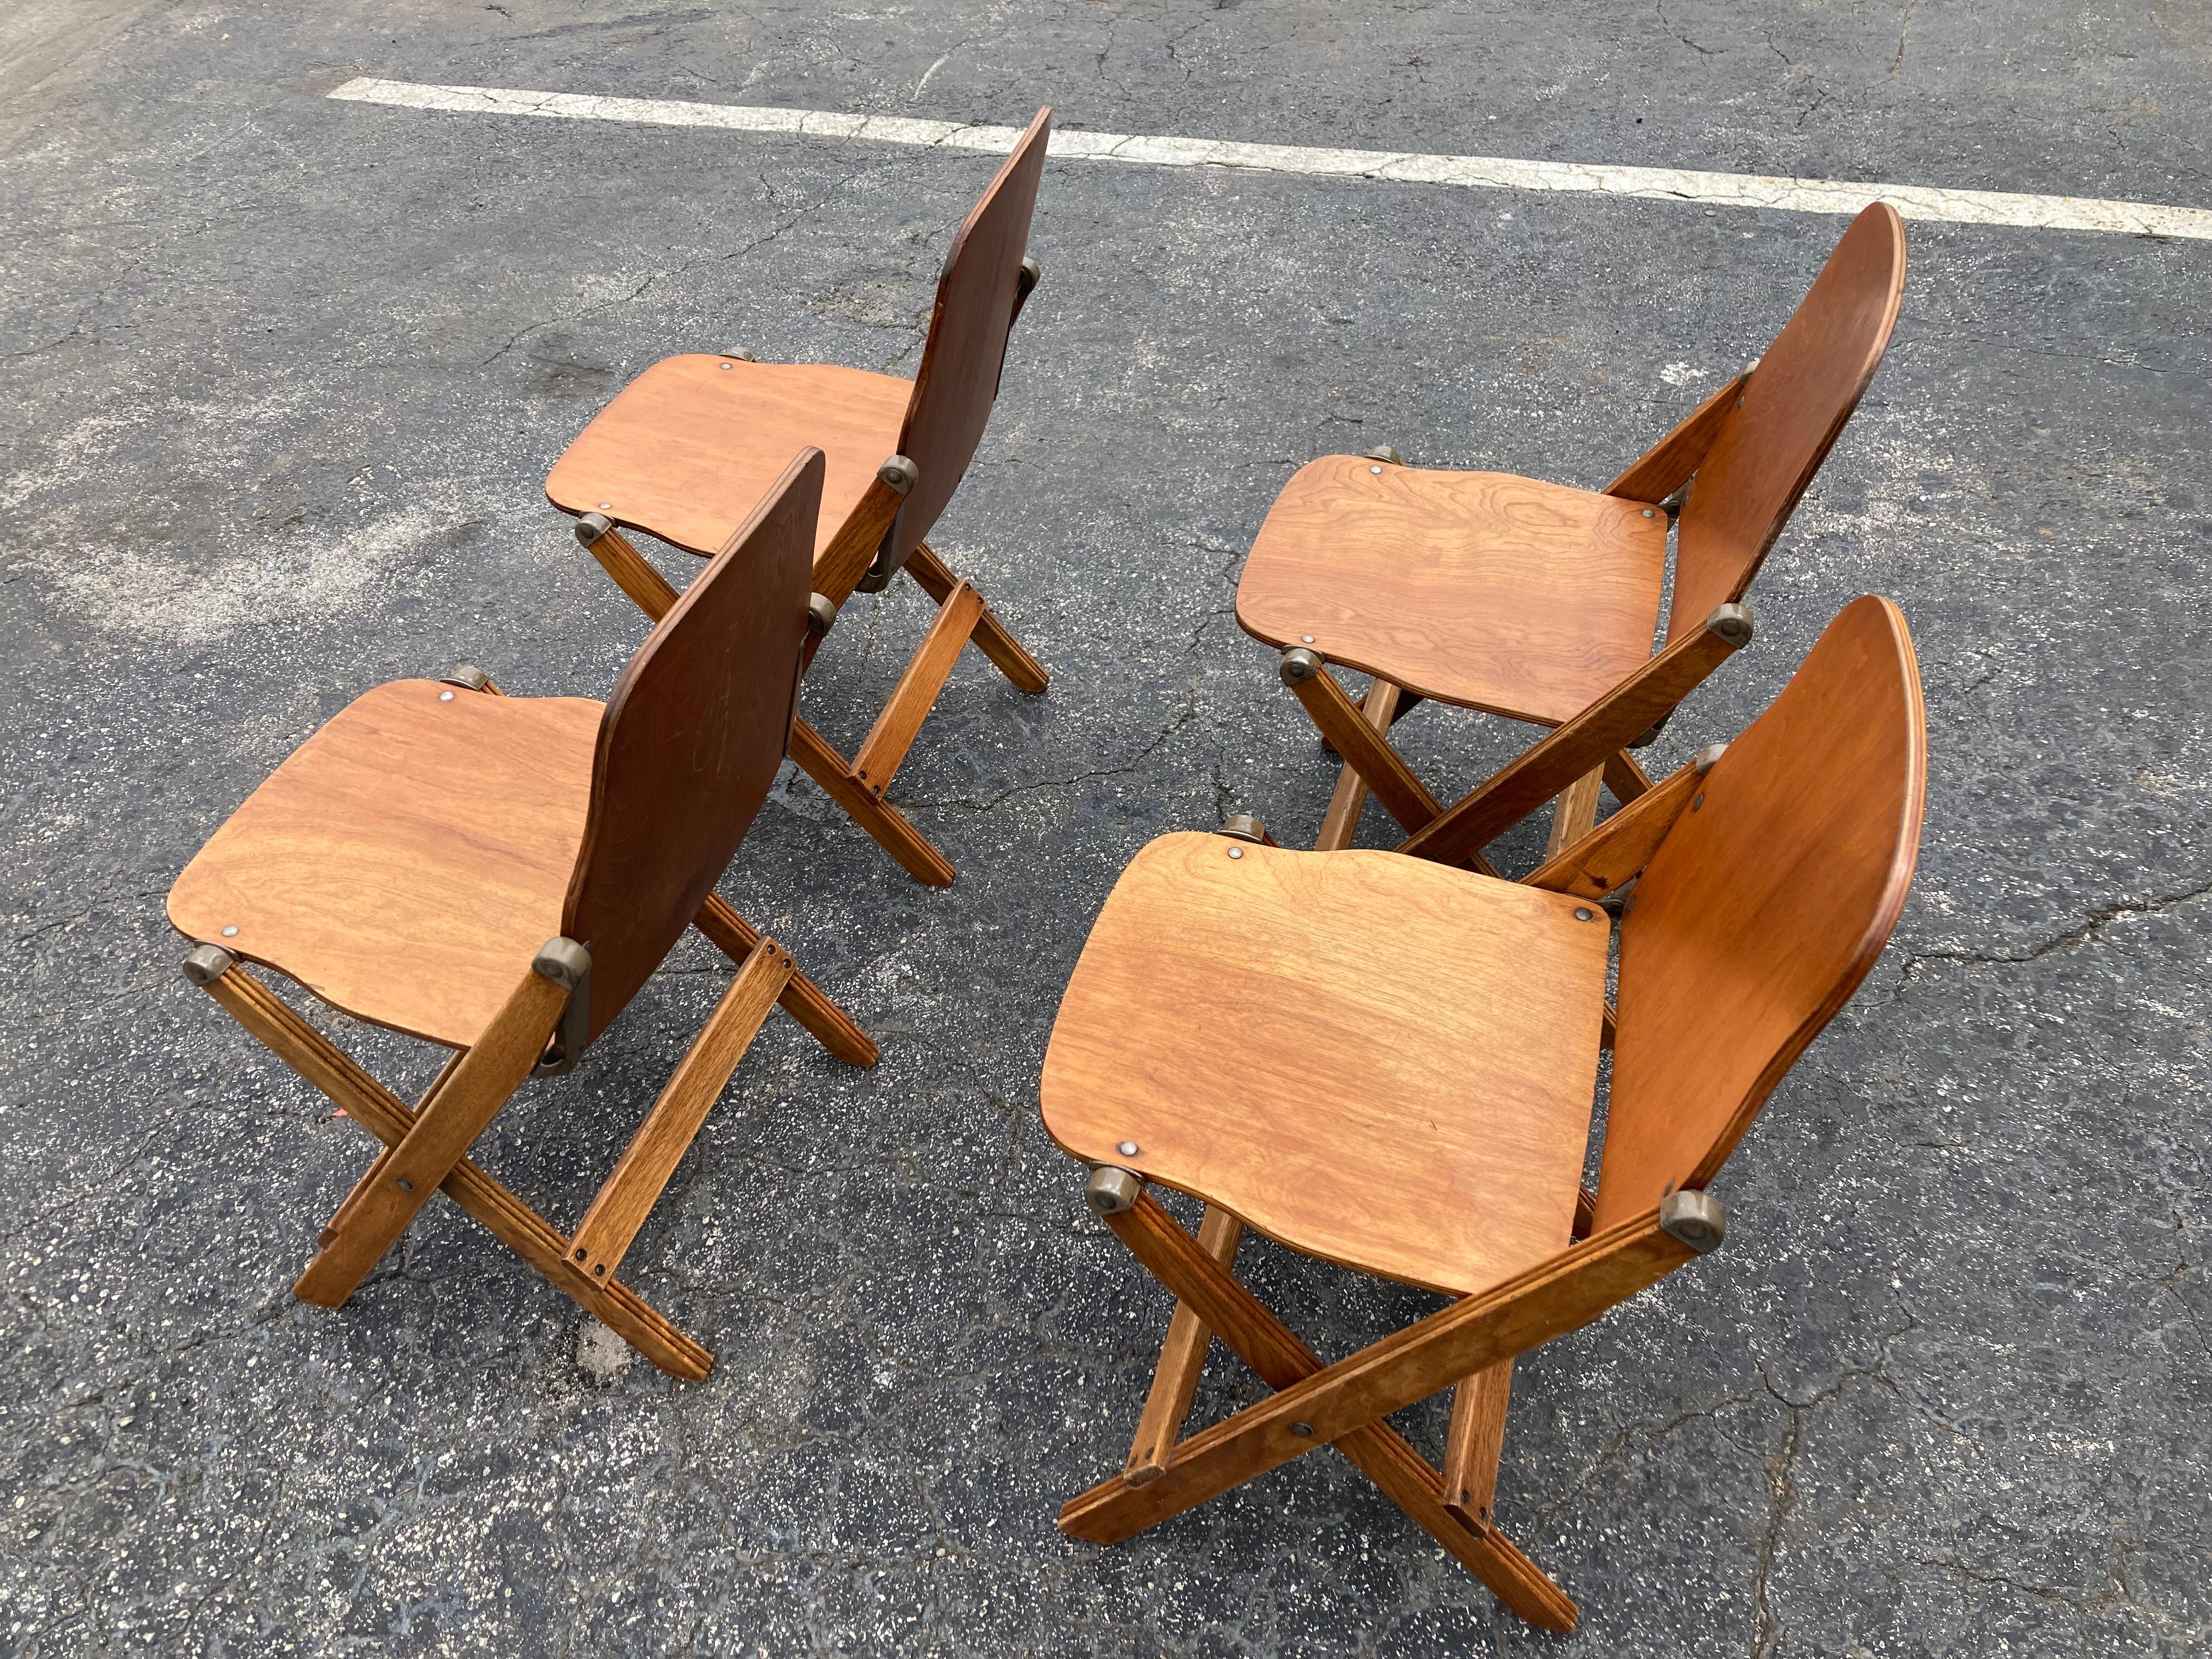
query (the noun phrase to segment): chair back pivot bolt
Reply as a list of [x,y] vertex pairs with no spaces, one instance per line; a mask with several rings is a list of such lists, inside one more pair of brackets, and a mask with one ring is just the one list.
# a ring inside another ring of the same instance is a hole
[[184,977],[192,984],[205,987],[221,979],[236,965],[238,958],[234,953],[213,944],[203,943],[197,945],[184,958],[181,968]]
[[481,692],[486,691],[491,684],[490,677],[483,670],[472,665],[462,665],[439,678],[441,684]]
[[919,468],[914,461],[903,455],[892,455],[879,466],[877,475],[879,480],[901,496],[909,494],[919,482]]
[[605,514],[595,511],[583,515],[574,525],[574,532],[580,544],[588,548],[592,546],[613,528],[612,521]]
[[1284,684],[1294,687],[1314,679],[1322,672],[1323,662],[1318,653],[1303,647],[1285,650],[1279,664],[1279,674]]
[[817,592],[811,594],[808,604],[808,629],[811,635],[817,639],[825,636],[834,625],[838,615],[838,605],[827,596]]
[[1366,459],[1385,462],[1391,465],[1402,466],[1406,465],[1402,456],[1394,447],[1382,444],[1364,453]]
[[1705,1191],[1677,1190],[1664,1196],[1659,1207],[1661,1229],[1701,1255],[1717,1249],[1724,1240],[1726,1227],[1726,1207],[1717,1197]]
[[1085,1201],[1091,1211],[1102,1217],[1125,1212],[1133,1208],[1143,1187],[1139,1177],[1128,1170],[1110,1165],[1103,1165],[1094,1170],[1087,1182],[1085,1194]]
[[1224,836],[1255,845],[1269,844],[1269,838],[1263,822],[1255,815],[1242,812],[1228,815],[1216,833]]
[[533,972],[569,993],[556,1036],[548,1045],[533,1073],[540,1076],[562,1075],[572,1070],[584,1048],[588,1032],[590,954],[586,946],[566,936],[556,936],[542,945],[532,964]]
[[1749,641],[1753,633],[1753,617],[1748,608],[1740,604],[1729,604],[1717,606],[1707,617],[1705,625],[1708,630],[1732,646],[1739,647]]

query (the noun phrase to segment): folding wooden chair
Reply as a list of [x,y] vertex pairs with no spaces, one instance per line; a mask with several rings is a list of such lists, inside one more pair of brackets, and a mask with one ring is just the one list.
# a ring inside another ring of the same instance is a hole
[[[1042,1115],[1060,1146],[1094,1166],[1086,1199],[1179,1303],[1125,1469],[1063,1509],[1062,1529],[1102,1544],[1121,1540],[1322,1445],[1334,1445],[1524,1620],[1571,1630],[1575,1604],[1500,1531],[1491,1511],[1514,1357],[1590,1321],[1723,1240],[1723,1206],[1706,1190],[1775,1085],[1872,968],[1906,897],[1920,834],[1925,763],[1919,678],[1902,616],[1887,599],[1861,598],[1841,612],[1774,705],[1733,745],[1702,755],[1517,884],[1382,852],[1279,850],[1248,822],[1224,836],[1168,835],[1141,851],[1109,896],[1073,975],[1043,1064]],[[1449,1307],[1350,1357],[1326,1365],[1230,1271],[1245,1225],[1310,1255],[1455,1297]],[[1599,899],[1636,878],[1620,939],[1618,1030],[1596,1192],[1581,1187],[1607,1006],[1608,924]],[[1188,1438],[1179,1438],[1211,1337],[1218,1336],[1276,1393]],[[1389,1415],[1451,1384],[1458,1388],[1441,1473],[1388,1424]],[[1209,1206],[1195,1240],[1146,1190],[1155,1181]]]
[[[1558,799],[1553,853],[1594,823],[1601,782],[1626,804],[1651,786],[1629,750],[1650,741],[1682,698],[1753,634],[1743,595],[1881,362],[1899,309],[1905,263],[1902,223],[1894,209],[1879,202],[1861,211],[1768,353],[1723,386],[1601,494],[1503,474],[1415,470],[1390,450],[1316,459],[1293,476],[1262,524],[1239,582],[1237,618],[1252,636],[1284,650],[1279,671],[1344,763],[1317,846],[1349,847],[1370,790],[1407,833],[1399,851],[1488,871],[1482,848],[1548,799]],[[1448,809],[1389,740],[1390,726],[1425,698],[1554,728]],[[1653,654],[1670,527],[1679,510],[1674,585],[1664,647]],[[1358,703],[1327,670],[1334,663],[1376,677]]]
[[[438,1188],[660,1368],[685,1379],[704,1378],[713,1357],[620,1282],[617,1266],[773,1005],[780,1003],[840,1060],[870,1066],[878,1050],[849,1017],[714,890],[772,783],[787,746],[808,623],[808,574],[823,459],[813,450],[797,459],[634,656],[607,700],[507,697],[479,671],[386,684],[357,699],[303,744],[224,824],[179,876],[167,899],[172,924],[195,942],[184,969],[261,1042],[385,1146],[334,1216],[295,1293],[325,1306],[341,1305]],[[467,1157],[471,1146],[526,1078],[568,1072],[658,968],[689,923],[738,963],[736,976],[572,1235],[565,1237]],[[355,1018],[457,1050],[410,1109],[242,965],[271,968]]]
[[902,569],[939,605],[938,613],[871,730],[849,763],[804,719],[793,728],[792,758],[915,878],[934,886],[951,883],[954,868],[884,796],[965,644],[972,641],[1019,690],[1042,695],[1048,678],[967,580],[959,580],[924,541],[972,460],[998,392],[1006,339],[1041,271],[1024,252],[1052,118],[1042,108],[957,234],[942,273],[919,368],[913,380],[836,366],[760,364],[743,352],[663,359],[628,385],[567,449],[546,480],[552,505],[579,518],[577,537],[647,617],[659,618],[676,592],[624,536],[635,529],[696,555],[717,550],[798,444],[819,446],[829,459],[811,577],[818,624],[825,629],[853,592],[879,592]]

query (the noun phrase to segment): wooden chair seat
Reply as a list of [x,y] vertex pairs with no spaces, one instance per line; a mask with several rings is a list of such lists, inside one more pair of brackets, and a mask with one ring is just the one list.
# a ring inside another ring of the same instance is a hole
[[473,1046],[512,994],[518,969],[549,936],[561,933],[563,907],[586,824],[603,704],[589,699],[487,696],[425,679],[386,684],[356,700],[293,754],[230,817],[185,869],[168,896],[168,914],[178,931],[282,972],[345,1013],[450,1048]]
[[823,449],[827,464],[816,546],[817,560],[857,508],[886,458],[896,453],[914,385],[907,380],[838,366],[757,363],[732,357],[687,354],[662,360],[633,380],[570,445],[546,478],[545,493],[554,507],[575,514],[599,512],[694,554],[710,557],[745,519],[803,443]]
[[1508,475],[1425,470],[1340,454],[1319,459],[1298,471],[1276,501],[1256,538],[1238,586],[1237,618],[1246,632],[1276,647],[1309,647],[1327,659],[1378,676],[1425,697],[1553,726],[1577,714],[1650,659],[1659,614],[1669,520],[1650,504]]
[[1604,913],[1588,902],[1382,852],[1303,853],[1184,832],[1154,840],[1129,866],[1107,901],[1072,977],[1045,1060],[1040,1097],[1048,1130],[1076,1158],[1121,1167],[1206,1200],[1292,1248],[1347,1266],[1449,1293],[1479,1292],[1555,1254],[1568,1244],[1583,1174],[1600,1050],[1609,930]]

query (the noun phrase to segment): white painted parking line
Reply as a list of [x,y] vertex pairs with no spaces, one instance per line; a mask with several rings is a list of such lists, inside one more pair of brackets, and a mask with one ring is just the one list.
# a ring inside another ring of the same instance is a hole
[[[1876,198],[1888,201],[1907,219],[2212,240],[2212,210],[2102,199],[1632,167],[1292,146],[1056,129],[1049,144],[1053,157],[1171,167],[1221,167],[1266,172],[1515,191],[1590,193],[1717,205],[1849,216]],[[361,77],[334,88],[327,97],[412,108],[856,138],[894,144],[989,153],[1008,152],[1022,129],[896,117],[475,87],[428,85]]]

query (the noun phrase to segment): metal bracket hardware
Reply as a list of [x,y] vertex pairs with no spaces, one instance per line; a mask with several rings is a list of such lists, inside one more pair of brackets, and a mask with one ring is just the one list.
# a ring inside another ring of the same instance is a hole
[[834,625],[838,615],[838,606],[827,596],[817,592],[811,594],[808,605],[808,630],[811,635],[817,639],[825,636]]
[[1729,746],[1726,742],[1715,744],[1698,750],[1691,762],[1700,776],[1709,773]]
[[1382,445],[1364,452],[1364,458],[1401,466],[1406,465],[1403,457],[1395,447],[1388,445]]
[[904,511],[903,500],[919,483],[919,465],[905,455],[894,454],[878,467],[877,478],[902,498],[902,504],[886,532],[874,561],[855,585],[855,592],[873,593],[884,591],[898,571],[899,562],[893,560],[892,550],[898,544]]
[[574,526],[574,532],[579,543],[588,548],[613,529],[613,523],[608,516],[599,512],[592,512],[581,516]]
[[1256,845],[1272,844],[1262,821],[1255,816],[1247,813],[1236,813],[1228,816],[1215,834]]
[[1042,274],[1041,264],[1035,258],[1025,256],[1021,262],[1017,281],[1016,304],[1018,309],[1039,283]]
[[1748,642],[1754,634],[1753,616],[1748,608],[1740,604],[1729,604],[1717,607],[1707,617],[1703,624],[1706,629],[1733,646],[1739,647]]
[[1085,1195],[1086,1204],[1093,1212],[1102,1217],[1124,1212],[1133,1208],[1143,1187],[1141,1180],[1129,1170],[1109,1165],[1096,1167],[1087,1182]]
[[193,985],[206,987],[221,979],[236,965],[239,959],[233,952],[210,943],[197,944],[183,960],[181,969],[184,977]]
[[1279,665],[1279,676],[1285,685],[1294,687],[1314,679],[1322,672],[1324,665],[1322,658],[1313,650],[1302,647],[1290,648],[1284,653]]
[[583,945],[564,936],[556,936],[542,945],[532,964],[532,971],[569,993],[556,1032],[532,1074],[538,1076],[563,1075],[573,1069],[582,1052],[588,1035],[590,953]]
[[748,350],[733,350],[716,354],[720,356],[732,360],[752,363],[757,361],[752,353]]
[[1702,1256],[1720,1247],[1726,1233],[1726,1210],[1720,1199],[1705,1191],[1678,1190],[1663,1196],[1659,1206],[1661,1229]]
[[472,665],[462,665],[440,678],[438,683],[480,692],[489,692],[493,684],[486,672]]

